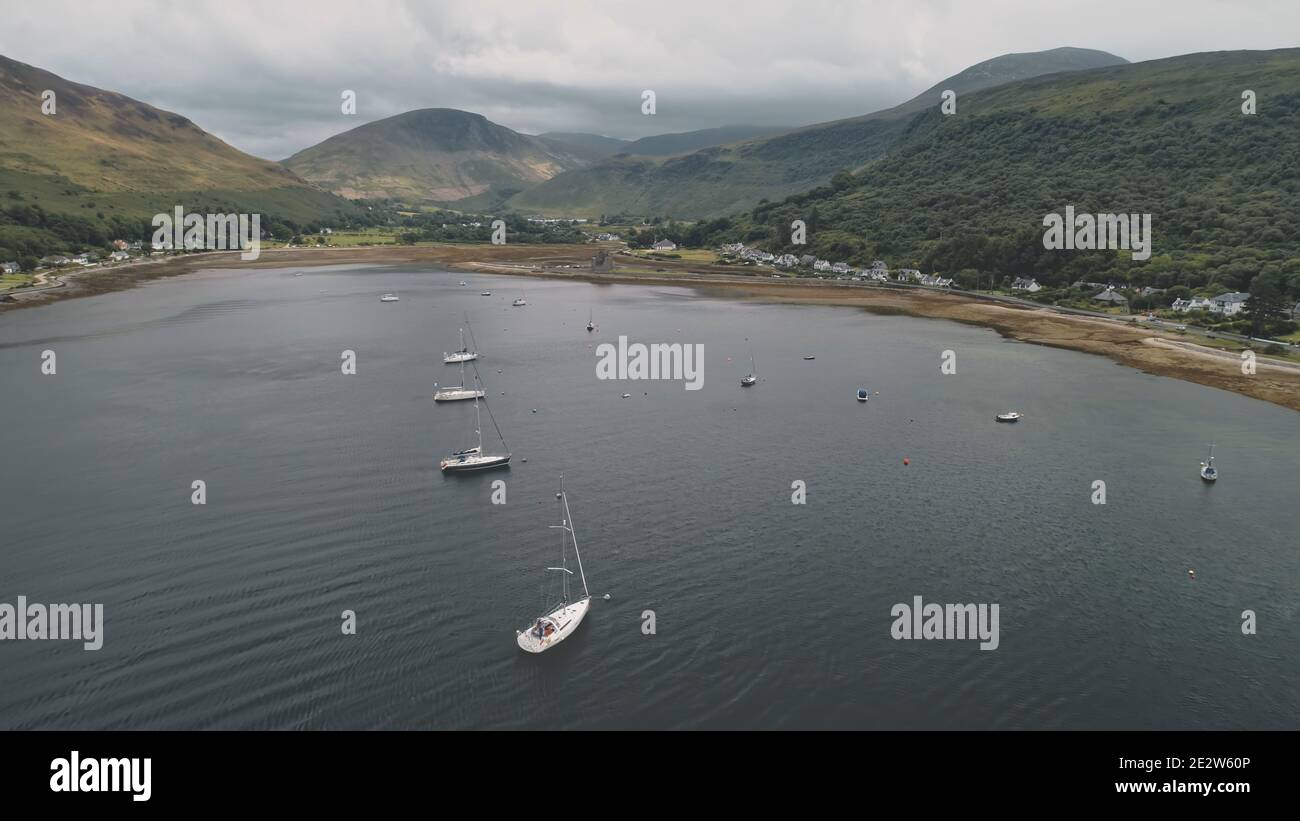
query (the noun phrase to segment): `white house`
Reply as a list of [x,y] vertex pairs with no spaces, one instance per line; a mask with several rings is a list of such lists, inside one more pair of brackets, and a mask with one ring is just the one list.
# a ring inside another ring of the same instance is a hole
[[776,267],[791,268],[798,266],[799,262],[798,258],[791,254],[783,254],[775,260]]
[[1042,289],[1042,286],[1033,278],[1029,278],[1017,277],[1013,282],[1011,286],[1011,290],[1020,290],[1033,293]]
[[814,262],[813,267],[815,271],[822,272],[830,272],[833,267],[831,261],[819,259]]
[[1249,298],[1249,294],[1242,292],[1233,292],[1217,296],[1210,300],[1210,310],[1214,313],[1219,313],[1229,317],[1238,313],[1244,308],[1245,303]]
[[660,240],[654,243],[653,248],[654,250],[665,251],[672,251],[676,250],[678,246],[670,240],[664,239],[666,240]]
[[1176,299],[1171,306],[1173,310],[1184,313],[1194,310],[1211,310],[1211,301],[1203,297],[1194,297],[1190,299]]
[[3,263],[0,263],[0,273],[7,274],[16,274],[20,272],[20,265],[16,262],[7,262]]
[[111,261],[116,262],[123,262],[130,259],[130,255],[124,251],[120,250],[112,253],[110,256]]

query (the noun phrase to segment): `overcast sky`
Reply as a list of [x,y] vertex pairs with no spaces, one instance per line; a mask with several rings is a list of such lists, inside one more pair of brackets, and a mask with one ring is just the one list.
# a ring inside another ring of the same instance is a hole
[[[1101,49],[1136,62],[1198,51],[1300,47],[1299,0],[882,0],[789,2],[700,0],[428,0],[316,0],[309,2],[226,0],[211,3],[67,2],[60,0],[0,0],[0,54],[185,115],[202,127],[248,153],[276,160],[358,124],[416,108],[449,107],[474,111],[521,132],[586,131],[627,138],[736,123],[799,125],[856,115],[894,105],[972,64],[1001,54],[1070,46]],[[357,116],[342,116],[339,96],[345,88],[357,92]],[[656,115],[641,115],[641,91],[656,91]]]

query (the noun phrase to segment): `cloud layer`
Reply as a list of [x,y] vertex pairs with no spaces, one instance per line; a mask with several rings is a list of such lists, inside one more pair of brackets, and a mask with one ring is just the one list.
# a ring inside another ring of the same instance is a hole
[[[0,54],[181,113],[244,151],[276,160],[357,124],[425,106],[472,110],[522,132],[587,131],[628,138],[735,123],[798,125],[856,115],[896,104],[969,65],[1002,54],[1071,45],[1105,50],[1134,61],[1199,51],[1300,45],[1300,16],[1291,0],[1265,0],[1244,9],[1218,0],[1060,0],[1056,2],[911,0],[777,2],[558,0],[538,4],[507,0],[467,0],[268,3],[232,0],[206,6],[128,1],[98,4],[47,0],[9,5],[0,34]],[[339,97],[345,88],[357,92],[358,116],[343,117]],[[640,114],[643,89],[655,90],[659,108],[654,118]]]

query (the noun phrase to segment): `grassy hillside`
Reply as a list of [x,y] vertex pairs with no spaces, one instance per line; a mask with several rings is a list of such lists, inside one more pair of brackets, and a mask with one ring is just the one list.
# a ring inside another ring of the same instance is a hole
[[[887,156],[855,175],[838,177],[833,185],[757,208],[738,220],[735,234],[777,249],[797,250],[788,245],[790,220],[803,218],[809,225],[809,243],[801,252],[862,263],[879,257],[895,265],[918,264],[922,269],[990,276],[1035,276],[1050,286],[1076,281],[1130,281],[1139,285],[1248,290],[1260,275],[1284,293],[1300,294],[1300,69],[1300,48],[1262,52],[1217,52],[1031,79],[964,96],[954,117],[928,109],[912,121]],[[1067,204],[1081,212],[1151,213],[1155,247],[1150,261],[1134,261],[1127,251],[1066,252],[1043,249],[1043,215],[1062,212]],[[1257,93],[1258,113],[1247,117],[1240,111],[1245,88]]]
[[471,112],[437,108],[412,111],[366,124],[330,138],[285,160],[284,164],[300,176],[348,198],[395,199],[410,203],[455,203],[502,191],[510,193],[590,162],[583,151],[567,148],[556,141],[520,134]]
[[1122,63],[1122,59],[1104,52],[1068,48],[1034,53],[1005,55],[970,67],[902,105],[868,115],[804,128],[761,139],[752,139],[664,159],[615,157],[590,167],[565,173],[514,196],[509,204],[523,210],[591,216],[615,213],[666,215],[681,218],[703,218],[730,213],[754,206],[764,199],[779,199],[827,182],[837,171],[857,168],[884,155],[919,113],[939,107],[939,90],[952,89],[960,95],[1030,76]]
[[[242,153],[177,115],[110,91],[71,82],[49,72],[0,56],[0,256],[36,255],[124,236],[139,238],[152,215],[182,205],[195,211],[218,205],[229,211],[263,213],[263,226],[280,219],[300,224],[345,219],[355,212],[355,206],[308,183],[276,164]],[[55,91],[55,112],[49,115],[41,113],[43,91]]]
[[629,141],[595,134],[572,132],[548,132],[538,135],[538,138],[570,151],[580,151],[594,159],[610,156],[626,151]]
[[624,153],[640,156],[665,157],[692,152],[711,147],[779,134],[791,130],[788,126],[727,125],[722,127],[685,132],[649,136],[629,142],[624,149]]

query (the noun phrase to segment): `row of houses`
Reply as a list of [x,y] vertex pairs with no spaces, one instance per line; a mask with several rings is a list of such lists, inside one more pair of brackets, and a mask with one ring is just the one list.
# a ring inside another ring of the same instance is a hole
[[891,271],[885,261],[875,260],[869,269],[857,270],[845,262],[822,259],[808,254],[796,257],[792,254],[775,255],[760,249],[747,247],[742,242],[722,245],[722,251],[726,254],[759,264],[765,264],[784,269],[810,268],[817,273],[855,281],[899,282],[938,287],[951,287],[953,280],[935,275],[926,275],[913,268],[905,268]]
[[1178,299],[1173,302],[1172,309],[1181,313],[1185,313],[1195,310],[1203,310],[1226,316],[1232,316],[1241,312],[1250,295],[1244,292],[1232,292],[1219,295],[1213,298],[1194,297],[1190,299]]

